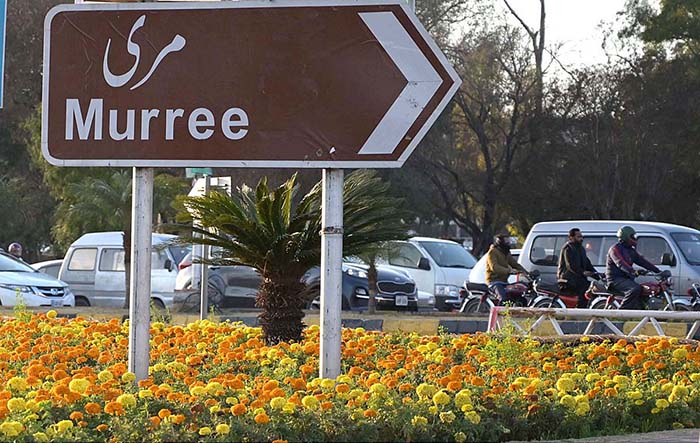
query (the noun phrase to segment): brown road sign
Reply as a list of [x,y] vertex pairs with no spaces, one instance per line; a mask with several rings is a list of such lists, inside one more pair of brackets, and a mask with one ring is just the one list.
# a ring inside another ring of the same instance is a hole
[[45,21],[42,147],[49,163],[65,166],[189,166],[350,168],[354,167],[401,167],[461,83],[452,67],[411,12],[399,1],[279,1],[272,2],[160,3],[58,5],[50,11]]

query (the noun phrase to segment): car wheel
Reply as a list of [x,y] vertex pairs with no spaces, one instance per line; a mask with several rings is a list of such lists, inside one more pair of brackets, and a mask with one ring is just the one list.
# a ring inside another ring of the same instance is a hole
[[161,300],[157,298],[151,298],[152,302],[155,308],[161,310],[165,310],[165,305],[162,300]]
[[80,296],[76,296],[78,297],[75,297],[75,306],[78,307],[89,307],[90,305],[89,301],[84,297]]

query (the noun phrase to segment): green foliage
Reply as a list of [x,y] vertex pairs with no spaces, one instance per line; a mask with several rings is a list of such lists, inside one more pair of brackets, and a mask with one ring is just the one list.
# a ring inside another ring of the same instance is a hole
[[626,35],[639,35],[644,41],[653,43],[674,42],[682,42],[686,47],[696,53],[700,39],[700,0],[664,0],[660,2],[660,9],[656,10],[645,0],[630,0],[627,6],[627,12],[630,17],[631,21],[627,28],[622,33]]

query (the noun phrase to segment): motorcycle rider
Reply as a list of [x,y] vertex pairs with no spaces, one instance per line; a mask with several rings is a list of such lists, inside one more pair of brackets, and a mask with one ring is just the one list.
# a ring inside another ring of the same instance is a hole
[[583,234],[579,228],[571,228],[568,234],[568,241],[561,250],[559,260],[557,276],[560,287],[560,289],[568,291],[578,296],[577,308],[587,308],[587,302],[584,295],[589,285],[587,277],[595,275],[596,271],[587,256],[586,250],[583,246]]
[[510,238],[507,234],[499,234],[494,238],[494,242],[490,247],[487,253],[486,270],[486,282],[491,290],[497,294],[503,305],[507,302],[518,302],[522,300],[511,299],[507,293],[506,288],[509,275],[518,271],[528,274],[528,271],[518,263],[513,257],[510,252],[511,247]]
[[619,309],[643,309],[643,305],[641,297],[641,286],[633,280],[640,274],[633,267],[634,263],[648,270],[657,273],[661,271],[658,268],[647,260],[636,251],[637,239],[635,230],[630,226],[623,226],[618,230],[617,235],[619,241],[609,249],[607,257],[606,270],[606,278],[610,289],[615,290],[624,294],[624,299]]

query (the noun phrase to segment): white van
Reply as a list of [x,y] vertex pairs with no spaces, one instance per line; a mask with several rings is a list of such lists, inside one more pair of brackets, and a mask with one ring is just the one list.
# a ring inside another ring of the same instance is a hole
[[[637,233],[638,240],[637,251],[652,263],[662,270],[670,270],[673,276],[674,292],[679,295],[686,295],[693,282],[700,282],[700,231],[687,227],[657,222],[621,221],[554,221],[537,223],[532,228],[525,241],[519,261],[528,270],[538,269],[543,274],[543,280],[555,281],[560,251],[568,239],[568,231],[572,228],[580,228],[584,236],[583,245],[592,264],[601,273],[605,272],[607,252],[618,240],[616,234],[618,229],[624,226],[632,226]],[[641,281],[652,277],[640,277],[637,281]]]
[[[69,284],[75,296],[76,306],[94,306],[123,307],[126,292],[123,241],[122,232],[99,232],[84,234],[70,246],[59,272],[59,278]],[[158,307],[172,306],[179,261],[190,251],[187,247],[173,246],[166,246],[165,243],[170,241],[176,236],[163,234],[152,234],[153,247],[151,265],[152,269],[151,292],[154,303]]]
[[384,261],[391,265],[402,269],[408,273],[416,283],[418,291],[434,295],[435,299],[435,308],[446,312],[459,307],[461,303],[459,291],[477,261],[464,247],[455,242],[436,238],[414,237],[406,241],[400,241],[390,242],[390,248]]

